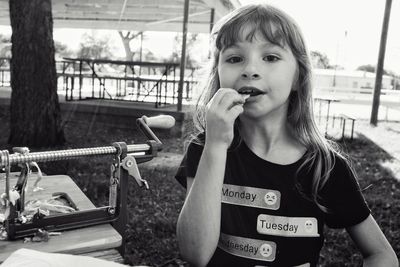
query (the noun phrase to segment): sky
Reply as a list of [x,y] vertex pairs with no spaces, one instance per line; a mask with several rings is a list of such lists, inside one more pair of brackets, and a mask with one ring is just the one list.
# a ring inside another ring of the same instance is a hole
[[[282,9],[296,20],[302,30],[309,49],[321,52],[327,55],[332,65],[337,64],[342,66],[346,69],[353,70],[359,66],[368,64],[377,65],[379,48],[385,4],[386,0],[329,0],[264,0],[264,1]],[[394,0],[392,4],[385,60],[385,69],[400,74],[400,27],[400,1]],[[173,38],[177,33],[150,33],[143,45],[159,56],[170,54],[173,47]],[[54,29],[54,38],[74,49],[78,48],[84,30],[70,29]],[[98,31],[86,30],[90,33],[98,35],[109,34],[113,35],[115,51],[116,56],[123,57],[124,53],[118,35],[116,31]],[[197,51],[192,51],[192,54],[200,58],[206,55],[207,49],[201,49]],[[261,1],[258,0],[240,0],[243,4]],[[9,27],[0,27],[0,33],[9,32]],[[201,44],[207,47],[207,38],[201,38]]]
[[[310,50],[316,50],[325,53],[328,57],[331,63],[341,65],[348,69],[354,69],[361,65],[369,64],[376,65],[378,60],[379,47],[385,6],[385,0],[313,0],[267,0],[266,2],[280,8],[293,17],[297,22],[302,30],[309,49]],[[393,0],[392,3],[386,50],[385,63],[385,68],[400,74],[400,1]],[[241,0],[242,3],[251,3],[260,1],[246,0]]]

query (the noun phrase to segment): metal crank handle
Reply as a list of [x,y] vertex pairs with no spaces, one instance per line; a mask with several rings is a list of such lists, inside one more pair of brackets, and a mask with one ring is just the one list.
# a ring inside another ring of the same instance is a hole
[[146,186],[144,187],[149,190],[149,186],[146,180],[142,179],[139,171],[137,163],[134,157],[130,155],[127,155],[122,161],[122,167],[126,170],[127,170],[129,175],[133,177],[139,186],[140,187]]
[[152,117],[142,116],[143,117],[137,119],[136,121],[139,128],[149,139],[155,141],[157,147],[157,151],[160,151],[162,148],[162,143],[150,128],[154,128],[167,129],[172,127],[175,125],[175,121],[174,117],[167,115],[160,115]]

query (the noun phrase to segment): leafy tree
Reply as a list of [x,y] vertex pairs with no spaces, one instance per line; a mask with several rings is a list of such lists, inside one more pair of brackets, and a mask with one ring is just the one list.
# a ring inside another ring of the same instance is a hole
[[0,34],[0,67],[5,69],[9,68],[9,60],[6,58],[11,58],[11,38],[2,34]]
[[65,139],[61,123],[61,117],[57,91],[57,78],[54,55],[52,7],[51,0],[9,0],[10,19],[12,30],[12,57],[10,69],[11,73],[11,89],[12,87],[10,110],[10,135],[8,140],[9,144],[16,146],[45,147],[60,145],[64,143]]
[[86,33],[85,33],[82,38],[78,52],[78,57],[82,58],[99,59],[110,59],[112,56],[112,48],[111,41],[110,37],[106,36],[101,38],[97,38],[94,34],[90,35]]
[[400,90],[400,76],[397,75],[396,77],[395,75],[391,81],[391,85],[392,85],[394,90]]
[[134,57],[137,52],[137,51],[132,50],[131,41],[132,41],[139,37],[143,38],[143,32],[131,32],[129,31],[125,33],[121,32],[123,31],[118,31],[120,37],[124,47],[126,57],[126,61],[133,61],[134,59]]
[[0,57],[5,57],[10,58],[11,56],[11,40],[10,36],[6,36],[2,34],[0,34]]
[[74,52],[69,49],[68,46],[58,41],[54,41],[55,50],[55,54],[56,58],[60,58],[60,59],[64,57],[74,57]]
[[[357,71],[358,70],[374,73],[376,72],[376,66],[374,65],[369,64],[365,65],[362,65],[358,67],[357,66]],[[390,71],[384,69],[383,71],[383,75],[397,76],[396,75],[394,72]]]
[[10,36],[7,36],[0,33],[0,43],[10,43],[11,41]]
[[[198,34],[188,33],[187,38],[186,47],[187,51],[186,56],[186,67],[189,68],[196,67],[200,64],[192,57],[191,56],[191,51],[194,47],[197,40],[198,40],[199,36]],[[182,34],[178,34],[175,36],[174,43],[174,50],[171,55],[167,59],[168,61],[179,62],[180,62],[181,53],[182,49]]]
[[157,61],[157,57],[155,56],[153,52],[147,49],[143,49],[143,50],[142,54],[143,52],[142,60],[146,62]]
[[317,51],[311,51],[310,53],[312,64],[314,68],[327,69],[332,69],[335,67],[331,65],[328,58],[324,53]]
[[368,72],[375,73],[376,69],[376,66],[375,65],[367,64],[369,65],[364,65],[357,67],[358,68],[355,70],[359,70]]
[[336,65],[332,65],[328,68],[331,69],[340,70],[344,70],[344,67],[340,65],[338,65],[334,64]]

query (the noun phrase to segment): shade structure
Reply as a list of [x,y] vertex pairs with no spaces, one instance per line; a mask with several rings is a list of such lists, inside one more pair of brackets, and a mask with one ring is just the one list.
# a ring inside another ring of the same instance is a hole
[[[55,28],[109,29],[136,31],[162,31],[181,32],[184,15],[184,4],[185,0],[52,0],[53,19]],[[210,30],[210,23],[217,20],[231,10],[240,6],[239,0],[190,0],[188,16],[188,32],[199,33],[208,33]],[[0,0],[0,25],[10,25],[9,12],[9,0]]]

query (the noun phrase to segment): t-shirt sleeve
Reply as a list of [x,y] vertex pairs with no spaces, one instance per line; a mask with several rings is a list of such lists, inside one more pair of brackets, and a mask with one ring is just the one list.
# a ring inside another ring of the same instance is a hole
[[175,176],[177,180],[182,186],[186,188],[187,177],[192,177],[194,178],[197,171],[197,169],[202,153],[203,150],[203,146],[192,141],[189,145],[182,161]]
[[370,210],[363,196],[356,177],[354,173],[347,162],[341,158],[336,157],[335,164],[330,177],[328,180],[321,193],[322,202],[329,210],[326,214],[326,224],[331,228],[346,228],[357,224],[365,220],[370,215]]

